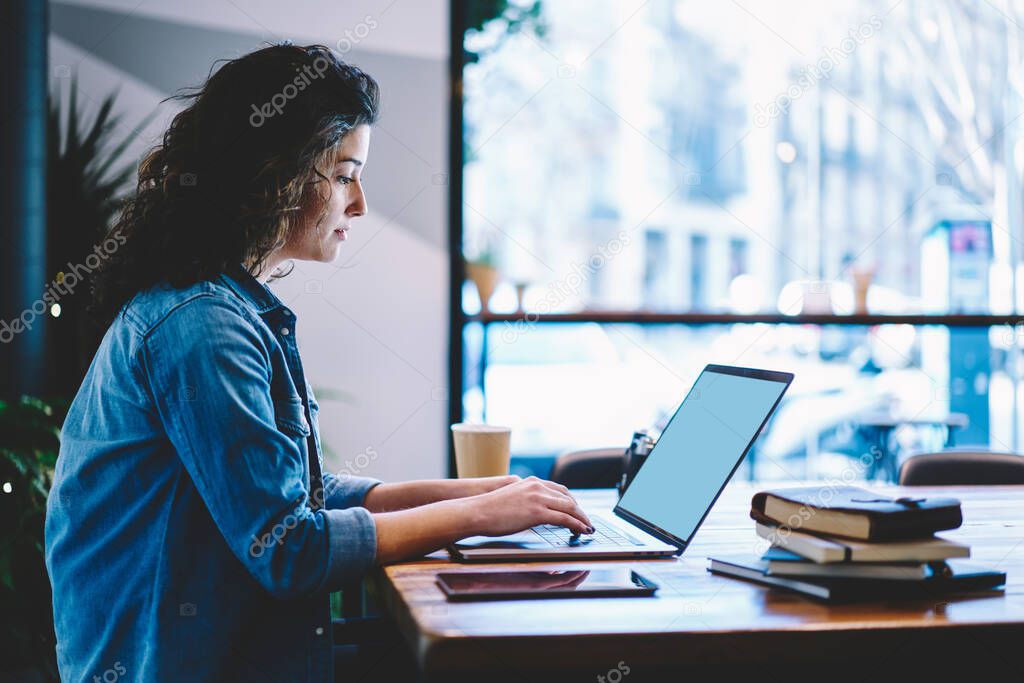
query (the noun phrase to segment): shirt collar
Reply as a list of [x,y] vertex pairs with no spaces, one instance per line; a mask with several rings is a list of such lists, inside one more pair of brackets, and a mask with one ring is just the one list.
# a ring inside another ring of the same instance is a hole
[[267,286],[256,279],[240,262],[239,263],[229,268],[223,275],[224,282],[238,295],[255,309],[259,315],[263,315],[274,309],[282,309],[286,312],[290,312],[279,299]]

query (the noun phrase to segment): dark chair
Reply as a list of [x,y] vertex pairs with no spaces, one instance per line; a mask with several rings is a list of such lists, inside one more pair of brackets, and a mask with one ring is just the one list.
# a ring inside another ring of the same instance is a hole
[[991,452],[976,448],[948,449],[940,452],[919,454],[909,458],[902,464],[899,474],[899,484],[903,486],[984,485],[999,485],[1024,484],[1024,456],[1008,453]]
[[413,655],[397,627],[389,618],[375,617],[339,619],[333,620],[334,653],[335,681],[416,680],[417,666]]
[[342,618],[332,619],[333,652],[336,681],[416,680],[416,664],[412,653],[394,622],[368,597],[364,579],[355,579],[346,583],[342,589]]
[[567,452],[558,456],[551,471],[550,480],[564,485],[569,488],[614,488],[619,482],[623,472],[625,447],[591,449]]

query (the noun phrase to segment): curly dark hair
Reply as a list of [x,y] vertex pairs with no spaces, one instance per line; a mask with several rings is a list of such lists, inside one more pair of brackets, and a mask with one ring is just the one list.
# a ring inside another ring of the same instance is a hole
[[[321,171],[331,166],[343,137],[356,126],[375,123],[379,109],[379,87],[372,77],[335,56],[329,48],[319,45],[303,47],[286,44],[270,46],[217,66],[202,86],[172,98],[190,102],[173,120],[158,146],[149,152],[140,165],[137,186],[109,234],[122,245],[93,272],[91,315],[105,328],[134,294],[164,280],[177,288],[212,278],[237,263],[244,263],[253,275],[260,274],[270,253],[286,243],[306,212],[325,199],[319,180],[327,180]],[[289,271],[272,273],[271,277],[284,277]]]

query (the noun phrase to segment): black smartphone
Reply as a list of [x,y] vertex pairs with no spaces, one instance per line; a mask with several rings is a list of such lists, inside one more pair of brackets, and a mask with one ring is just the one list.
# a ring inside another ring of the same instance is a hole
[[658,585],[628,567],[578,569],[492,571],[470,572],[440,572],[435,579],[450,601],[590,597],[612,597],[651,596],[658,589]]

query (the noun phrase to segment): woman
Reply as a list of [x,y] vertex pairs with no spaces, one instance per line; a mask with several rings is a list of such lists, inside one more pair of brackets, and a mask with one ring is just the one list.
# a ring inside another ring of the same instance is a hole
[[375,80],[322,47],[272,46],[224,64],[195,92],[140,168],[137,189],[111,234],[121,245],[94,277],[94,311],[109,328],[67,416],[46,523],[46,560],[52,584],[59,667],[65,680],[323,681],[332,679],[329,593],[377,565],[417,556],[469,535],[502,535],[547,522],[587,534],[591,524],[564,487],[534,478],[505,477],[387,483],[365,477],[322,475],[316,405],[297,353],[295,316],[266,286],[288,260],[333,261],[366,205],[361,178],[379,105]]

